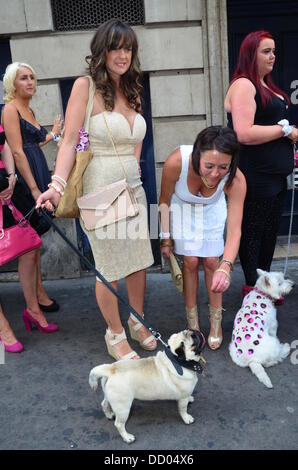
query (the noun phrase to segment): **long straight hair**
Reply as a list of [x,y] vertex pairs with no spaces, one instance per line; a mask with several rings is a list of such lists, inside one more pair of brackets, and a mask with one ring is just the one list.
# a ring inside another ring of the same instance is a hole
[[232,78],[231,83],[232,83],[239,78],[244,77],[251,80],[260,94],[263,106],[265,107],[267,103],[271,101],[274,93],[283,96],[288,103],[290,103],[288,95],[274,84],[273,80],[270,74],[268,74],[264,77],[264,81],[269,88],[269,90],[261,84],[258,72],[257,57],[257,50],[261,41],[264,39],[270,39],[274,40],[272,34],[266,31],[261,30],[259,31],[251,32],[245,37],[241,45],[239,53],[237,65]]

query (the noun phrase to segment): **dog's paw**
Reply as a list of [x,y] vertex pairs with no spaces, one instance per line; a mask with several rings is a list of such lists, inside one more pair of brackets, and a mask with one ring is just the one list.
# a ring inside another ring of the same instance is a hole
[[196,420],[191,415],[186,413],[186,414],[183,415],[182,418],[185,424],[191,424]]
[[194,401],[194,397],[192,396],[190,396],[188,400],[190,402],[188,403],[193,403]]
[[97,390],[98,386],[98,382],[97,378],[92,372],[92,370],[89,376],[89,384],[92,390],[95,391]]
[[122,437],[124,441],[125,442],[129,444],[133,443],[135,440],[135,436],[131,434],[127,433],[125,433]]
[[288,343],[284,343],[282,346],[281,354],[281,358],[284,359],[289,355],[291,348],[289,344]]

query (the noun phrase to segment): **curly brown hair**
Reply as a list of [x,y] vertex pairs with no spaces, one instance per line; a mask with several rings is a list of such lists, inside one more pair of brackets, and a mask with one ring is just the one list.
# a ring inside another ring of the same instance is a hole
[[114,110],[116,91],[115,83],[111,80],[106,67],[106,53],[121,46],[132,50],[132,58],[129,70],[120,78],[120,87],[130,106],[138,112],[141,112],[141,104],[140,97],[143,87],[141,83],[141,78],[142,74],[138,54],[138,43],[136,35],[132,28],[118,19],[112,19],[99,26],[90,43],[91,54],[85,57],[88,66],[87,71],[94,81],[96,88],[100,93],[104,100],[106,110],[110,111]]

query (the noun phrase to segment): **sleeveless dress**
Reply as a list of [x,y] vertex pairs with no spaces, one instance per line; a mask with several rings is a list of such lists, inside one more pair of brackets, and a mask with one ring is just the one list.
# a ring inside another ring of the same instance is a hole
[[224,250],[224,240],[223,236],[227,214],[227,206],[225,196],[223,189],[229,175],[228,173],[220,182],[215,193],[209,197],[203,197],[199,192],[197,196],[189,191],[187,181],[190,157],[193,150],[193,145],[181,145],[180,149],[182,160],[182,166],[180,175],[175,187],[171,200],[171,209],[170,226],[171,236],[174,241],[174,252],[179,255],[205,257],[216,257],[221,256]]
[[[137,216],[130,219],[120,221],[107,227],[91,230],[86,230],[81,219],[81,225],[88,237],[97,269],[110,282],[123,278],[130,274],[146,268],[153,264],[153,258],[148,230],[147,203],[145,194],[140,177],[137,161],[134,155],[134,147],[143,140],[146,132],[146,123],[143,117],[138,113],[135,117],[132,130],[128,121],[121,113],[105,111],[104,114],[126,174],[128,182],[133,189],[138,203],[140,212]],[[83,176],[83,195],[93,192],[104,186],[124,178],[122,166],[118,158],[114,153],[110,138],[103,117],[103,112],[90,117],[89,122],[89,134],[90,146],[93,156]]]

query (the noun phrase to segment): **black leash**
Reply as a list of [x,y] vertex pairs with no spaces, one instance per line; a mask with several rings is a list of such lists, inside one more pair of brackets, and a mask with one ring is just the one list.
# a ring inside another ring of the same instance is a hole
[[[165,349],[165,353],[172,363],[179,375],[183,375],[183,371],[182,367],[184,367],[194,371],[200,374],[204,371],[200,361],[205,362],[201,357],[199,362],[191,361],[185,361],[182,363],[171,351],[168,344],[163,341],[160,333],[149,326],[143,318],[129,303],[126,299],[121,296],[105,278],[93,265],[65,235],[61,229],[56,225],[43,208],[39,208],[43,216],[53,228],[73,251],[83,260],[85,264],[121,302],[126,306],[136,319],[142,323],[145,328],[149,330],[156,340],[160,341]],[[18,222],[21,223],[27,219],[28,221],[36,208],[34,206],[28,214],[27,214]]]
[[[159,332],[150,327],[140,314],[132,307],[126,299],[121,296],[105,278],[93,265],[79,250],[65,235],[57,225],[56,225],[43,208],[39,208],[42,214],[48,222],[52,225],[54,229],[78,256],[83,260],[85,264],[103,283],[129,310],[136,318],[141,323],[145,326],[156,339],[156,340],[160,341],[165,348],[169,348],[168,344],[163,341]],[[27,215],[23,218],[27,218],[28,214]]]

